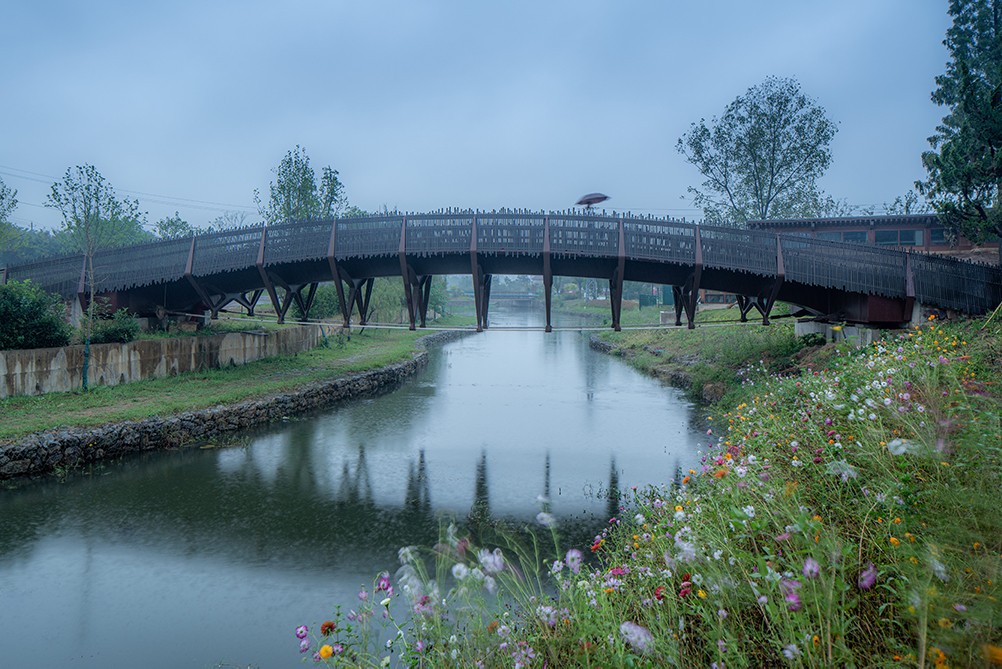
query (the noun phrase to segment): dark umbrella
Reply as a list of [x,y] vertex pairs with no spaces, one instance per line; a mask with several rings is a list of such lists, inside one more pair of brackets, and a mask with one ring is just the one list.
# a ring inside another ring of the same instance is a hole
[[576,204],[585,206],[588,208],[605,201],[609,199],[609,196],[601,193],[590,193],[579,199]]

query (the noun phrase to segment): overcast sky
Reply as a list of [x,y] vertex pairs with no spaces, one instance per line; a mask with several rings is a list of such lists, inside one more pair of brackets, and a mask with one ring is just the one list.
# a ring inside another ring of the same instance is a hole
[[685,192],[702,178],[675,150],[676,139],[696,120],[720,115],[729,101],[769,76],[794,77],[840,126],[833,144],[833,165],[820,184],[828,193],[860,207],[891,201],[925,175],[919,158],[944,111],[928,98],[948,58],[942,41],[949,24],[946,0],[806,0],[518,1],[207,1],[137,2],[16,0],[5,3],[0,51],[0,178],[19,191],[16,224],[56,227],[60,214],[43,206],[52,183],[74,164],[92,163],[122,196],[137,197],[152,222],[175,211],[194,225],[204,225],[227,209],[245,211],[258,221],[252,192],[266,189],[285,151],[302,144],[316,169],[329,164],[339,171],[351,203],[365,209],[433,210],[442,207],[561,209],[593,190],[610,194],[609,208],[698,219]]

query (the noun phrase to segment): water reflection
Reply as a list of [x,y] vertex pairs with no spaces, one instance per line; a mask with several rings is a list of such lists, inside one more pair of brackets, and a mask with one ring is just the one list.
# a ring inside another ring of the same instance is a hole
[[[586,546],[607,517],[619,515],[619,487],[669,481],[679,465],[694,462],[698,439],[688,427],[688,407],[674,392],[638,375],[619,361],[589,351],[587,340],[574,333],[488,332],[432,352],[427,369],[399,389],[246,435],[240,447],[149,454],[100,467],[61,483],[50,480],[0,492],[0,647],[9,666],[132,666],[140,656],[145,667],[209,666],[223,659],[235,665],[286,666],[298,660],[289,630],[346,602],[379,570],[393,568],[399,546],[435,543],[442,523],[455,518],[481,537],[498,519],[518,525],[533,524],[540,509],[556,515],[565,546]],[[73,644],[37,644],[37,631],[71,618]],[[164,621],[176,643],[163,647]],[[500,326],[507,314],[498,309],[491,321]]]

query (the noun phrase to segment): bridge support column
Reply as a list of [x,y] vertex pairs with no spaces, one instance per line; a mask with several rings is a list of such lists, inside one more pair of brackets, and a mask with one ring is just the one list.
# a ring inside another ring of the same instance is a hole
[[612,314],[612,328],[617,332],[621,331],[621,326],[620,322],[623,296],[623,285],[625,270],[625,249],[624,222],[621,217],[618,226],[618,242],[617,265],[609,282],[610,294],[610,305]]
[[549,217],[544,217],[544,232],[542,257],[543,263],[543,277],[545,312],[545,332],[552,332],[551,317],[551,307],[553,276],[552,277],[551,260],[550,233],[549,226]]
[[489,311],[490,297],[492,282],[492,275],[481,272],[478,277],[475,277],[474,288],[477,317],[477,331],[481,332],[489,327]]
[[350,327],[350,313],[353,306],[357,308],[360,321],[360,325],[364,327],[367,323],[369,312],[370,300],[374,279],[370,277],[359,279],[352,278],[350,282],[351,286],[348,298],[348,315],[345,323],[345,327]]
[[415,330],[419,319],[421,328],[425,328],[432,279],[432,275],[418,275],[405,261],[403,264],[405,296],[408,308],[409,324],[409,330]]

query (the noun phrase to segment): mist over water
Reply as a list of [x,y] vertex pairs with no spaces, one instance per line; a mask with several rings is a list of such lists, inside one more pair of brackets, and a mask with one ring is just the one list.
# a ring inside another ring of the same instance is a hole
[[[286,666],[299,661],[294,627],[321,621],[340,603],[350,607],[361,584],[369,585],[378,570],[395,570],[398,547],[435,542],[442,519],[499,518],[532,523],[544,495],[567,536],[587,540],[608,519],[610,483],[623,489],[670,481],[677,466],[693,465],[702,438],[690,427],[691,409],[678,392],[635,372],[620,361],[589,350],[586,334],[493,329],[432,350],[428,367],[398,389],[247,434],[235,446],[151,454],[108,464],[87,475],[21,485],[0,493],[0,642],[2,666],[142,667]],[[541,324],[540,313],[505,309],[492,304],[492,327]]]

